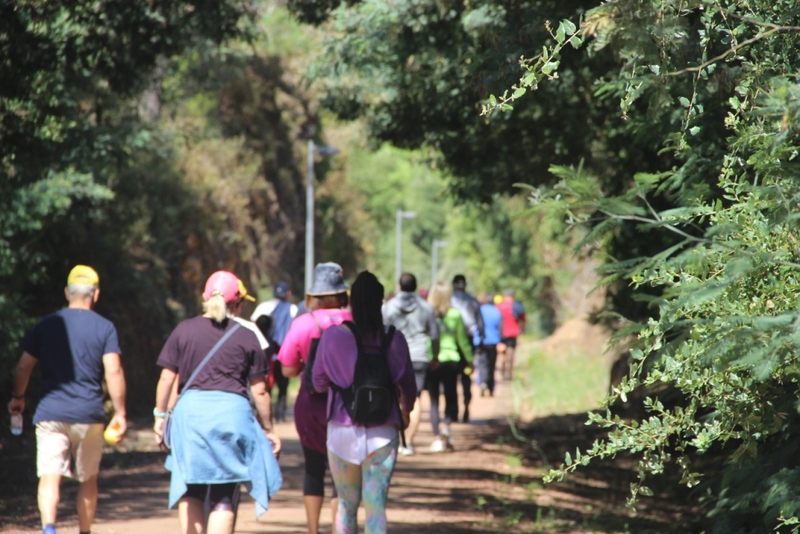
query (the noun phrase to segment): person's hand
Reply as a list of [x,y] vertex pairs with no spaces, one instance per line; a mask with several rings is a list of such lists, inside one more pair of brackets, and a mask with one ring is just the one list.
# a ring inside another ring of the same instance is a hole
[[165,418],[161,417],[156,417],[154,422],[153,431],[154,429],[155,439],[156,443],[161,450],[165,452],[169,452],[169,450],[163,443],[163,433]]
[[127,431],[128,426],[127,421],[125,416],[119,414],[115,414],[110,421],[108,426],[112,428],[116,429],[117,433],[116,440],[115,444],[119,444],[123,439]]
[[276,459],[279,459],[280,454],[282,447],[281,441],[279,437],[273,432],[275,431],[271,429],[264,431],[267,438],[272,443],[273,449],[273,453]]
[[22,398],[13,398],[9,401],[8,406],[9,414],[13,415],[22,414],[25,408],[25,401],[24,397]]
[[434,359],[429,362],[429,369],[433,371],[437,370],[439,368],[440,364],[441,363],[437,360],[439,359]]

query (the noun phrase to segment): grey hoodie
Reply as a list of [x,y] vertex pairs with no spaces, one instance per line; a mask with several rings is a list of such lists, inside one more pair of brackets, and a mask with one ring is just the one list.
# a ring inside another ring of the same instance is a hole
[[405,292],[401,291],[384,305],[383,310],[384,323],[395,326],[403,334],[407,341],[412,362],[428,362],[428,339],[431,339],[434,350],[438,352],[439,330],[433,310],[427,302],[414,292]]

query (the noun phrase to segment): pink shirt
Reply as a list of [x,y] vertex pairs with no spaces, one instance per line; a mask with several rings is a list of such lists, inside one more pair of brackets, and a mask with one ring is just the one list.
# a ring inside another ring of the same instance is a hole
[[[302,368],[311,346],[312,339],[320,337],[320,331],[353,319],[350,311],[342,309],[321,309],[313,311],[313,316],[309,313],[304,313],[293,320],[278,354],[278,359],[284,366]],[[301,375],[301,386],[294,407],[295,424],[301,444],[307,448],[326,454],[327,424],[327,395],[320,394],[310,395],[306,389]]]
[[323,331],[331,326],[340,324],[346,320],[352,320],[352,315],[350,311],[345,309],[319,309],[314,311],[314,317],[309,313],[305,313],[296,317],[292,322],[278,354],[278,359],[282,365],[293,367],[299,367],[305,360],[310,348],[312,339],[321,337],[315,318]]

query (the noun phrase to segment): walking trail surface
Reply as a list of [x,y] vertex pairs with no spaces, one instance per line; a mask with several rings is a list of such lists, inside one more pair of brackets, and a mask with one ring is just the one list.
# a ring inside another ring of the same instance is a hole
[[[400,533],[424,533],[497,532],[493,528],[483,529],[481,524],[486,522],[486,514],[478,505],[480,496],[486,493],[485,486],[507,468],[506,457],[500,446],[494,445],[497,435],[504,433],[505,417],[511,410],[509,383],[499,385],[496,397],[474,396],[471,407],[471,422],[453,424],[454,452],[433,454],[427,450],[432,440],[431,426],[425,414],[415,441],[417,455],[399,458],[392,482],[388,507],[389,531]],[[164,455],[152,446],[152,433],[145,429],[131,431],[119,450],[107,450],[99,480],[100,492],[97,517],[93,530],[95,534],[158,534],[175,533],[178,529],[177,511],[166,509],[169,476],[162,466]],[[280,460],[284,481],[282,488],[271,502],[267,513],[256,521],[252,499],[245,495],[239,510],[236,533],[306,533],[302,493],[302,453],[292,420],[275,425],[284,444]],[[72,508],[74,501],[74,484],[65,484],[59,515],[59,532],[77,532],[77,519]],[[42,532],[35,525],[35,517],[26,514],[15,518],[25,523],[24,527],[7,524],[2,532],[25,534]],[[326,504],[322,519],[322,532],[330,532],[330,507]],[[363,529],[363,507],[360,511],[360,523]]]

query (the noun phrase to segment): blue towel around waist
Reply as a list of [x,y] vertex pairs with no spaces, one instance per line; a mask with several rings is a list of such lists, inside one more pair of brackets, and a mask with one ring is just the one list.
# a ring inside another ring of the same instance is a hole
[[188,390],[182,394],[174,412],[171,432],[173,448],[164,465],[172,473],[168,507],[173,508],[187,490],[187,484],[243,483],[256,503],[256,518],[267,510],[269,501],[282,485],[282,476],[270,442],[259,425],[247,399],[234,393],[219,391]]

